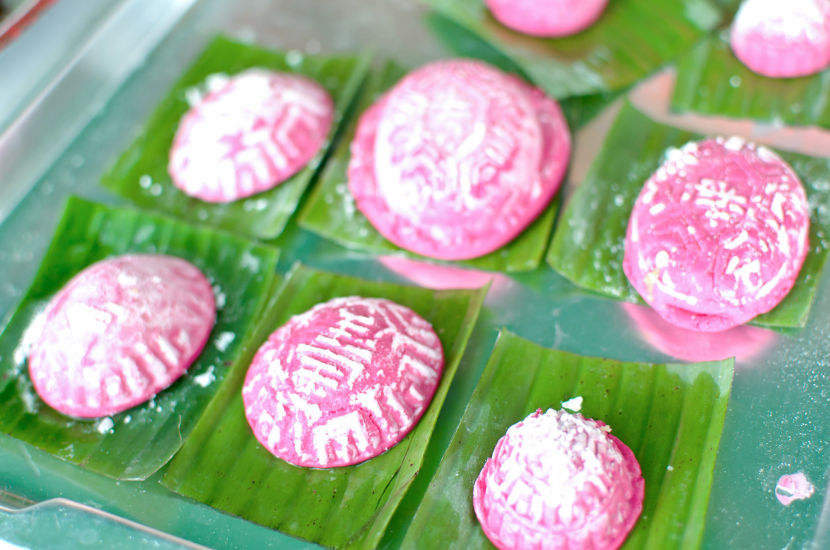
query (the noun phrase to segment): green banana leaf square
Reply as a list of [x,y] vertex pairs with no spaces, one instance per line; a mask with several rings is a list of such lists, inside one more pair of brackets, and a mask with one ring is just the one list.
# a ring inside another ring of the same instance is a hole
[[[241,353],[266,303],[274,280],[279,250],[235,235],[129,209],[109,207],[72,197],[68,202],[57,231],[31,286],[0,335],[0,431],[90,470],[118,479],[142,480],[155,473],[177,452],[196,424],[197,420]],[[28,375],[24,335],[33,318],[43,310],[51,297],[79,272],[96,261],[123,253],[162,253],[180,257],[196,265],[213,284],[217,299],[217,317],[215,327],[203,351],[184,376],[149,401],[101,421],[70,418],[52,409],[39,398]]]
[[[374,254],[403,256],[412,258],[425,259],[421,256],[404,250],[385,239],[356,207],[354,199],[348,188],[346,173],[350,157],[350,144],[355,132],[357,120],[353,120],[327,165],[299,216],[298,223],[301,227],[345,247]],[[548,244],[558,208],[559,198],[555,197],[548,207],[523,233],[502,248],[484,256],[457,263],[483,270],[516,272],[536,269],[541,262]],[[373,73],[367,83],[358,111],[362,112],[382,93],[393,86],[407,71],[390,61],[381,71]]]
[[[586,177],[574,193],[563,212],[546,259],[552,268],[580,287],[617,299],[638,303],[644,303],[623,272],[624,244],[628,222],[634,204],[646,180],[662,163],[665,151],[670,147],[678,147],[703,136],[654,122],[626,101]],[[812,157],[795,153],[776,151],[780,156],[792,166],[804,184],[811,210],[810,250],[793,288],[775,309],[752,320],[751,324],[770,327],[799,328],[805,326],[821,272],[828,255],[830,228],[830,159]]]
[[[478,35],[465,27],[437,12],[430,12],[425,18],[425,22],[432,32],[442,43],[445,47],[459,56],[479,59],[510,73],[516,74],[529,81],[533,81],[515,62]],[[615,101],[624,90],[602,92],[589,95],[574,96],[558,100],[571,130],[575,132],[589,122],[601,111]]]
[[717,36],[707,37],[680,58],[678,64],[678,74],[671,105],[674,112],[692,112],[709,115],[753,120],[783,125],[817,126],[830,129],[830,105],[827,100],[830,90],[830,69],[815,75],[797,78],[770,78],[752,72],[732,52],[728,39],[728,30]]
[[733,375],[734,360],[683,365],[636,363],[585,357],[558,350],[544,348],[503,330],[453,439],[403,540],[402,549],[482,550],[495,548],[484,534],[476,518],[472,502],[473,485],[484,463],[508,428],[537,409],[559,409],[563,402],[578,396],[583,398],[581,415],[603,421],[612,428],[612,433],[630,448],[639,461],[645,481],[644,510],[621,549],[693,550],[699,547],[710,494],[713,471],[724,422]]
[[[369,69],[372,55],[336,57],[303,55],[298,52],[278,52],[232,41],[220,36],[213,40],[160,104],[137,138],[102,179],[104,186],[141,207],[172,215],[196,223],[209,225],[268,240],[278,237],[296,209],[302,196],[326,158],[330,147]],[[334,123],[328,141],[317,156],[292,177],[274,188],[241,200],[223,204],[209,203],[186,195],[173,185],[167,170],[169,154],[180,119],[188,110],[187,92],[204,85],[210,75],[221,73],[232,75],[252,67],[259,67],[304,75],[320,83],[331,95],[335,105]]]
[[675,0],[611,0],[601,18],[590,28],[573,36],[561,38],[537,38],[508,29],[493,18],[482,0],[422,0],[436,11],[480,36],[512,60],[539,86],[554,98],[589,95],[626,88],[653,72],[688,49],[706,34],[717,27],[722,18],[720,9],[710,0],[683,2]]
[[[247,520],[326,546],[339,549],[372,549],[377,547],[395,510],[420,469],[438,415],[481,308],[488,287],[476,290],[434,290],[368,281],[329,273],[298,265],[287,276],[281,289],[264,314],[255,336],[181,451],[171,463],[162,483],[173,491]],[[300,468],[276,458],[258,443],[246,421],[241,390],[249,364],[257,350],[270,334],[291,317],[332,298],[353,295],[386,298],[411,308],[432,324],[441,341],[445,356],[445,370],[432,402],[415,428],[397,445],[385,453],[358,465],[331,469]]]

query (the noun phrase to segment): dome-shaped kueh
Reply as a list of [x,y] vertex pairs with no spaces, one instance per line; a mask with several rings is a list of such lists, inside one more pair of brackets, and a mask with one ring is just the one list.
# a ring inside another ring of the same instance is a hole
[[623,267],[626,275],[641,296],[666,320],[680,327],[707,332],[721,331],[743,323],[774,308],[793,286],[809,249],[810,214],[805,191],[793,169],[770,150],[734,137],[691,142],[679,149],[670,149],[664,163],[646,182],[633,208],[627,230]]
[[484,0],[495,18],[504,25],[525,34],[541,37],[559,37],[572,35],[581,32],[595,23],[605,10],[609,0]]
[[444,362],[440,341],[430,324],[410,309],[385,299],[348,297],[332,299],[292,318],[273,333],[257,352],[248,371],[242,393],[247,420],[260,443],[274,455],[298,466],[326,468],[355,464],[379,455],[395,445],[415,426],[429,404],[441,378]]
[[159,254],[132,254],[114,257],[95,263],[78,274],[53,297],[37,322],[37,334],[33,337],[29,360],[30,377],[37,392],[48,405],[66,415],[87,418],[103,417],[123,411],[148,400],[169,386],[185,372],[201,352],[208,339],[216,318],[215,301],[212,286],[199,269],[183,259]]
[[469,259],[487,254],[512,241],[544,210],[561,183],[569,161],[571,146],[570,133],[558,104],[537,89],[480,61],[449,60],[431,63],[407,75],[362,115],[352,145],[347,181],[357,207],[386,239],[405,249],[430,257],[447,260]]
[[497,444],[491,458],[487,460],[473,486],[473,508],[485,534],[501,550],[571,550],[575,549],[614,550],[622,544],[641,513],[645,486],[640,467],[631,450],[610,432],[606,424],[563,411],[548,410],[545,414],[541,408],[510,428]]
[[181,118],[170,154],[168,169],[174,185],[188,195],[212,203],[230,202],[268,190],[285,181],[305,166],[324,146],[332,126],[334,105],[327,91],[318,83],[304,76],[255,68],[247,70],[229,79],[198,102]]
[[775,78],[790,78],[810,75],[826,69],[830,64],[830,0],[745,0],[740,7],[732,24],[730,36],[731,46],[736,56],[751,70],[762,75]]

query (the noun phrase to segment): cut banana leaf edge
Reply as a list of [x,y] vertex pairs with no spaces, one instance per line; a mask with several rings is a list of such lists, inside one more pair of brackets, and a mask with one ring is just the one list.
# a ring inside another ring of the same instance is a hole
[[[320,271],[297,264],[288,274],[281,288],[271,301],[249,346],[178,455],[172,461],[162,483],[171,490],[236,516],[328,547],[371,549],[377,547],[394,512],[419,470],[438,415],[482,305],[487,289],[438,291],[362,280]],[[241,388],[250,360],[269,334],[291,317],[331,298],[351,295],[386,298],[411,308],[431,323],[441,339],[445,354],[445,371],[432,402],[416,427],[397,445],[385,453],[358,465],[332,469],[299,468],[274,457],[257,442],[246,421],[241,395]]]
[[570,398],[582,397],[581,415],[608,423],[614,434],[633,451],[642,469],[646,489],[642,514],[621,549],[697,549],[700,544],[711,488],[713,472],[731,388],[734,360],[683,365],[636,363],[581,356],[562,351],[543,348],[503,329],[488,363],[452,441],[407,532],[402,549],[474,550],[495,548],[482,531],[472,506],[473,484],[498,441],[510,427],[537,409],[558,409]]
[[770,78],[752,72],[731,51],[728,28],[718,35],[705,38],[682,56],[678,61],[677,79],[671,103],[672,111],[680,113],[691,112],[711,116],[720,116],[741,119],[748,119],[778,125],[816,126],[830,129],[830,105],[827,100],[830,90],[830,69],[814,75],[797,78]]
[[[404,250],[385,239],[356,207],[354,199],[348,188],[346,173],[350,157],[350,144],[354,135],[357,121],[355,117],[318,180],[298,218],[299,226],[347,248],[373,254],[394,255],[430,261],[437,261]],[[558,209],[559,201],[558,194],[550,204],[525,231],[504,247],[480,258],[454,263],[482,270],[513,272],[529,271],[537,268],[542,261],[549,242]],[[383,69],[370,75],[357,111],[362,112],[382,93],[394,85],[407,71],[393,62],[389,62]]]
[[[198,223],[219,227],[266,240],[274,239],[280,234],[297,208],[301,198],[324,164],[332,144],[348,118],[347,113],[367,75],[374,55],[367,53],[351,57],[332,57],[303,55],[296,52],[279,52],[241,43],[219,36],[212,41],[161,102],[137,138],[102,179],[105,187],[140,206]],[[186,195],[173,185],[167,170],[169,154],[180,119],[190,107],[188,98],[194,91],[203,93],[209,76],[219,73],[232,75],[252,67],[258,67],[304,75],[320,83],[331,95],[336,108],[330,137],[317,156],[288,180],[269,190],[238,201],[222,204],[205,202]]]
[[[275,277],[279,250],[235,235],[125,208],[114,208],[70,197],[52,242],[31,286],[0,335],[0,431],[90,470],[118,479],[143,480],[159,470],[178,450],[242,350],[264,308]],[[50,408],[37,395],[28,376],[26,357],[30,340],[26,332],[34,317],[44,309],[48,301],[70,278],[95,261],[125,253],[161,253],[181,257],[196,265],[214,285],[217,301],[217,317],[215,327],[203,351],[183,376],[148,402],[104,419],[86,420],[67,417]]]
[[[575,191],[560,218],[546,259],[552,268],[581,288],[623,301],[644,303],[626,277],[622,269],[625,236],[630,213],[644,183],[663,161],[665,150],[703,137],[694,133],[654,122],[626,101],[585,179]],[[805,326],[813,299],[830,246],[830,160],[782,151],[776,152],[791,165],[804,184],[811,210],[810,250],[792,289],[776,308],[753,319],[750,324],[774,328],[799,328]]]
[[715,29],[723,19],[720,8],[709,0],[695,1],[694,7],[674,0],[617,0],[610,3],[598,21],[586,30],[575,35],[562,38],[536,38],[508,29],[493,18],[482,0],[422,0],[441,15],[480,37],[497,51],[513,61],[527,76],[551,96],[560,99],[575,96],[589,96],[600,93],[625,89],[663,66],[688,49],[709,32]]

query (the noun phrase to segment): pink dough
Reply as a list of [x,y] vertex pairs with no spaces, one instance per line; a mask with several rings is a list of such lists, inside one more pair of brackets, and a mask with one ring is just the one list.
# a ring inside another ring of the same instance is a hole
[[486,536],[501,550],[614,550],[622,544],[641,513],[645,486],[639,464],[629,448],[610,433],[610,429],[603,423],[563,411],[538,409],[524,420],[512,426],[498,442],[491,458],[487,460],[474,486],[473,502],[476,515]]
[[743,323],[774,308],[792,288],[809,248],[809,210],[804,189],[793,169],[771,151],[734,137],[691,142],[680,149],[669,149],[665,162],[646,182],[633,208],[627,231],[623,267],[628,278],[643,298],[666,320],[680,327],[709,332],[721,331]]
[[582,31],[591,26],[602,14],[609,0],[484,0],[488,7],[495,18],[504,25],[525,34],[542,37],[559,37],[571,35]]
[[180,122],[170,154],[168,169],[174,184],[186,194],[211,203],[231,202],[273,188],[300,170],[322,149],[331,128],[333,117],[333,103],[325,89],[311,79],[301,76],[258,69],[250,69],[231,78],[209,94],[184,115]]
[[352,465],[377,456],[395,445],[415,426],[430,402],[441,377],[444,361],[440,340],[429,323],[408,308],[384,299],[349,297],[334,299],[292,318],[272,334],[259,349],[248,371],[242,393],[246,417],[258,441],[277,457],[299,466],[325,468]]
[[820,71],[830,66],[830,2],[826,0],[746,0],[742,4],[733,22],[731,32],[731,45],[735,54],[749,69],[764,76],[785,78],[809,75]]
[[185,372],[203,349],[215,322],[215,303],[211,285],[199,269],[186,261],[168,255],[121,255],[95,263],[77,275],[53,297],[44,313],[42,332],[32,345],[29,361],[30,377],[38,394],[48,405],[66,415],[85,418],[103,417],[126,410],[149,399],[169,386]]
[[454,60],[431,63],[409,74],[365,112],[359,122],[348,169],[349,187],[359,209],[384,237],[403,248],[425,256],[447,260],[461,260],[485,255],[515,239],[546,207],[561,183],[569,161],[571,142],[569,131],[558,104],[521,80],[478,61]]

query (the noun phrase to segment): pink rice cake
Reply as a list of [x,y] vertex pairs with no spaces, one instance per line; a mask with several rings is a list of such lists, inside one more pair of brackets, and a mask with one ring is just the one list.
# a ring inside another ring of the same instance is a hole
[[596,22],[605,10],[608,0],[484,0],[492,14],[499,22],[508,27],[525,34],[541,37],[562,37],[578,33],[586,29]]
[[641,296],[667,321],[683,328],[711,332],[722,331],[745,322],[774,308],[792,288],[809,249],[809,210],[805,190],[793,169],[767,148],[756,146],[736,137],[691,142],[679,149],[669,149],[665,162],[646,182],[633,208],[627,231],[623,267],[626,275]]
[[610,433],[610,428],[600,421],[585,419],[582,415],[549,409],[545,414],[539,409],[524,420],[512,426],[498,442],[491,458],[487,460],[474,486],[473,495],[474,510],[486,536],[501,550],[614,550],[622,544],[641,513],[645,487],[639,464],[630,449]]
[[560,185],[568,165],[571,148],[570,134],[559,105],[539,90],[484,63],[470,60],[450,60],[431,63],[407,75],[361,116],[351,150],[351,160],[348,167],[348,184],[358,208],[384,237],[400,247],[425,256],[445,260],[471,259],[495,251],[518,236],[546,207]]
[[199,269],[183,259],[159,254],[136,254],[119,256],[97,262],[78,274],[51,299],[42,317],[42,331],[32,344],[29,360],[29,373],[37,393],[51,407],[66,415],[84,418],[105,417],[125,410],[146,401],[169,386],[183,374],[202,351],[215,322],[215,301],[211,285]]
[[830,2],[826,0],[746,0],[742,4],[733,22],[731,30],[731,45],[735,54],[749,69],[764,76],[782,78],[805,76],[818,72],[830,66]]
[[298,466],[324,468],[353,465],[377,456],[395,445],[415,426],[430,402],[439,383],[444,363],[441,344],[431,325],[410,309],[385,299],[347,297],[330,300],[294,317],[273,333],[259,349],[248,371],[242,393],[246,416],[255,436],[263,446],[276,456]]
[[212,203],[226,203],[250,196],[270,189],[285,181],[308,163],[323,147],[332,126],[334,107],[331,97],[321,85],[306,77],[260,69],[249,69],[229,79],[212,91],[185,114],[180,122],[170,154],[168,169],[174,185],[190,196]]

